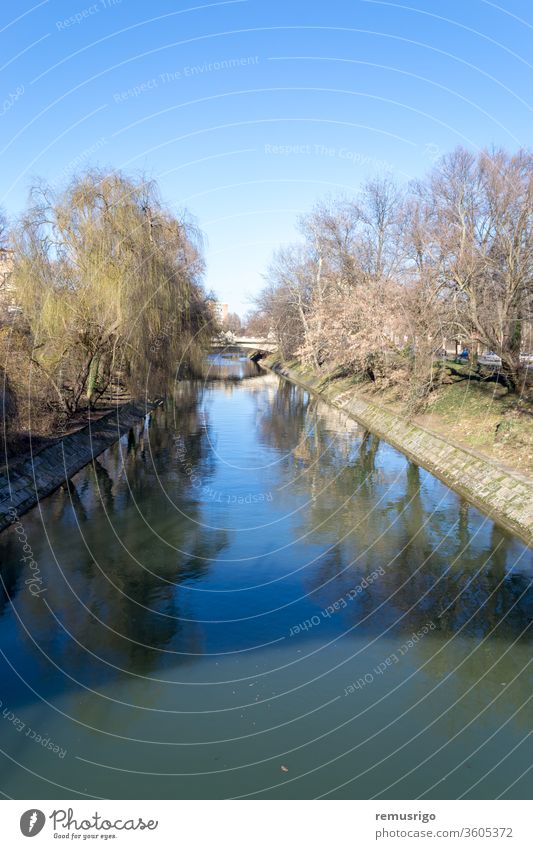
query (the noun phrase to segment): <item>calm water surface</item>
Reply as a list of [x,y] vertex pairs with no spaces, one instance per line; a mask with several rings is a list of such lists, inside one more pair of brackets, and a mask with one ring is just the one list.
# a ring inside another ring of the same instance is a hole
[[46,591],[33,598],[25,583],[31,575],[13,527],[0,535],[0,791],[14,798],[317,798],[482,798],[531,796],[531,600],[532,552],[403,455],[308,394],[243,361],[212,357],[218,381],[178,386],[173,401],[74,477],[70,491],[58,491],[21,519]]

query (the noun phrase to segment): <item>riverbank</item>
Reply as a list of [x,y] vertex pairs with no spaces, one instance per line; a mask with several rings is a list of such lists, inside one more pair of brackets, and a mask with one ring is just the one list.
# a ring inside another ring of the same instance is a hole
[[110,446],[156,406],[137,402],[131,402],[119,406],[105,415],[89,421],[87,425],[46,446],[42,447],[28,456],[5,468],[0,475],[0,532],[13,521],[13,517],[22,515],[42,499],[63,485],[67,485],[71,477]]
[[274,355],[261,361],[261,365],[312,392],[331,405],[341,409],[357,421],[398,449],[419,465],[425,468],[496,521],[521,537],[529,546],[533,547],[533,477],[516,471],[476,450],[464,446],[436,431],[404,417],[387,405],[366,399],[360,385],[355,385],[349,381],[317,374],[294,362],[287,364]]

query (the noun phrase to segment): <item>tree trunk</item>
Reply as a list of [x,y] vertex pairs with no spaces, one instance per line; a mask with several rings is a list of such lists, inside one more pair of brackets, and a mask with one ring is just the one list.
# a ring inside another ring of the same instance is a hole
[[521,384],[522,368],[519,355],[510,352],[502,355],[501,373],[504,378],[509,391],[513,393],[517,391]]

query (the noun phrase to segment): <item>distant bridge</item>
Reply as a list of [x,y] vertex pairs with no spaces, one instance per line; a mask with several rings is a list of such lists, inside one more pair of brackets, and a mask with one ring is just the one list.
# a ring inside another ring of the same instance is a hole
[[272,353],[277,350],[277,345],[271,339],[257,338],[259,337],[238,336],[229,332],[212,339],[211,343],[212,347],[220,348],[231,347],[236,347],[247,350],[268,353]]

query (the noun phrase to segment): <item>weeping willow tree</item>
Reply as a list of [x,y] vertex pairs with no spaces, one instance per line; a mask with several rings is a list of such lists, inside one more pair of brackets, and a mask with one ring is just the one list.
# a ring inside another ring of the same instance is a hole
[[16,264],[13,277],[21,310],[32,337],[31,362],[50,383],[62,408],[71,414],[83,403],[93,405],[119,370],[133,391],[151,393],[178,367],[189,368],[209,335],[209,314],[201,281],[204,268],[200,235],[185,215],[176,217],[162,204],[155,182],[133,179],[118,172],[89,171],[78,177],[59,196],[44,184],[31,191],[29,207],[14,231]]

